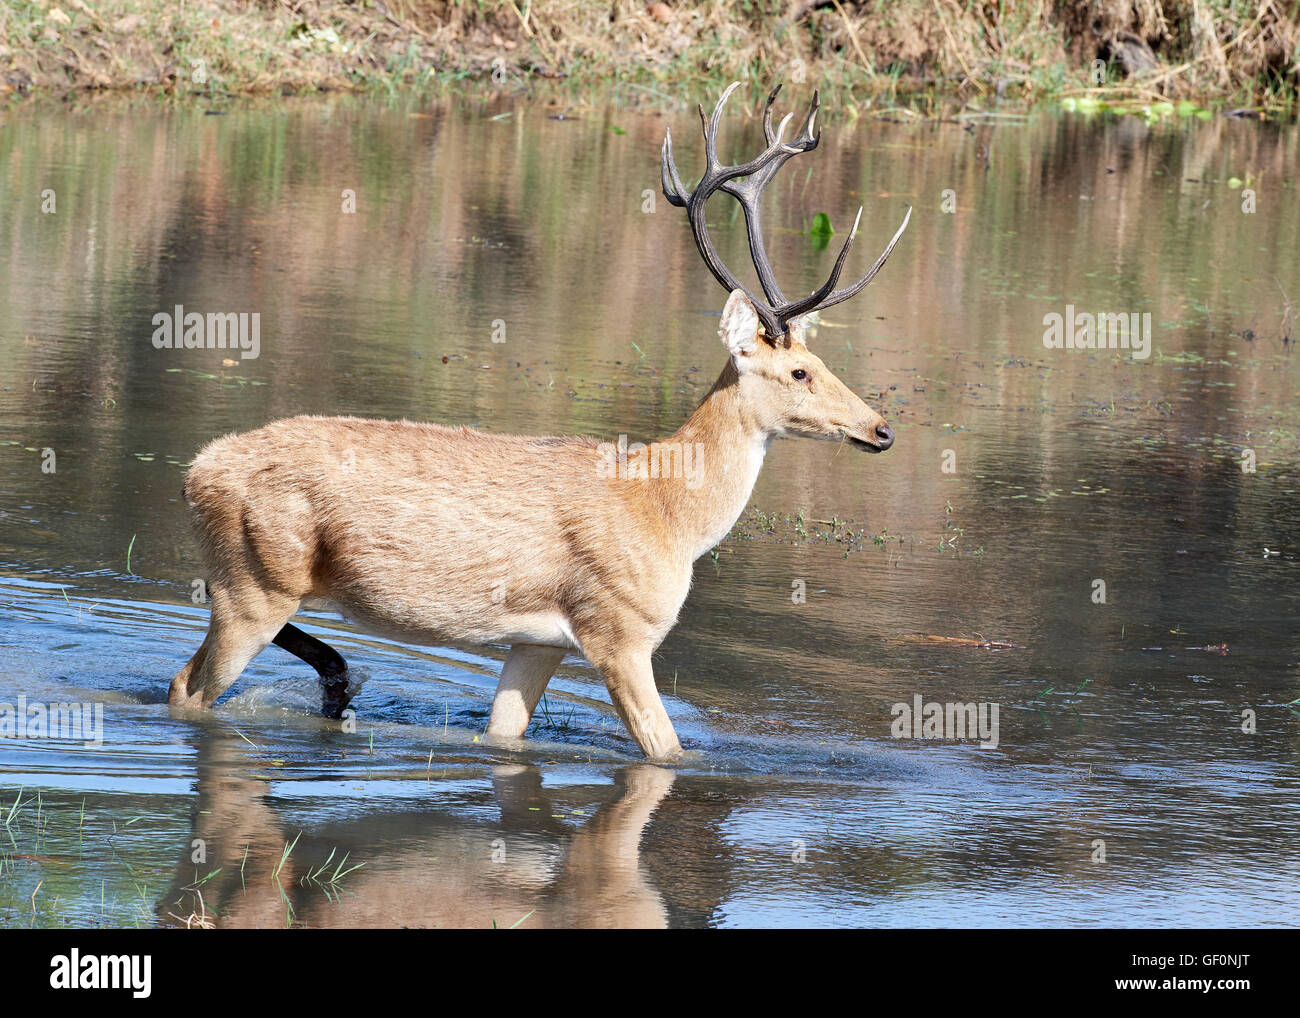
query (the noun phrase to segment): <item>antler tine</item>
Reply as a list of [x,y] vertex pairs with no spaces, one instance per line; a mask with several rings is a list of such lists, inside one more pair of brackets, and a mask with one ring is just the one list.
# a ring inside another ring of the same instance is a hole
[[723,167],[717,156],[716,149],[717,135],[721,120],[723,108],[733,92],[741,85],[737,80],[725,89],[714,109],[711,117],[706,123],[702,104],[698,107],[704,129],[706,157],[706,176],[720,171]]
[[778,83],[772,90],[767,99],[764,110],[763,123],[765,141],[768,146],[772,145],[776,138],[772,131],[771,125],[772,117],[772,110],[774,102],[782,88],[782,83]]
[[[818,294],[812,295],[788,309],[778,309],[778,315],[786,320],[811,310],[822,310],[847,300],[855,295],[871,282],[883,266],[907,227],[913,209],[909,205],[905,218],[887,246],[866,274],[850,286],[830,293],[822,299],[807,306],[802,306]],[[816,293],[828,292],[837,279],[845,257],[857,228],[857,222],[855,221],[854,231],[850,233],[838,259],[830,281]],[[861,219],[861,208],[857,218]]]
[[[807,147],[801,147],[799,151],[809,151],[819,143],[820,133],[813,134],[815,119],[820,107],[819,91],[815,90],[805,121],[802,133],[792,144],[797,145],[804,143]],[[764,110],[763,122],[765,141],[769,147],[778,141],[781,132],[774,133],[772,129],[772,111],[774,103],[782,88],[782,84],[777,84],[768,96]],[[791,119],[792,114],[785,119]]]
[[833,292],[859,225],[863,210],[860,205],[853,227],[845,241],[828,279],[822,286],[807,297],[779,309],[780,316],[788,320],[820,306],[821,301]]
[[817,146],[820,140],[820,125],[816,124],[816,117],[820,110],[820,101],[819,90],[815,90],[805,122],[803,133],[800,139],[808,141],[808,148],[804,151],[809,151]]
[[685,190],[678,175],[673,155],[670,129],[666,133],[661,152],[661,181],[663,193],[672,205],[679,207],[688,207],[689,195]]

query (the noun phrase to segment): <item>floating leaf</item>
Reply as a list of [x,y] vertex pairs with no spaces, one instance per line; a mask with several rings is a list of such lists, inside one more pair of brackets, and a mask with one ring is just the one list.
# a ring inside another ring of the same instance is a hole
[[825,250],[828,246],[830,240],[834,233],[829,216],[823,212],[819,212],[814,216],[812,224],[809,230],[809,236],[816,250]]

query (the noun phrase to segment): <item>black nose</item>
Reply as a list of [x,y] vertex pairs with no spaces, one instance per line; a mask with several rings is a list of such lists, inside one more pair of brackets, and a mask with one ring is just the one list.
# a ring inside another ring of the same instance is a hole
[[878,446],[881,451],[889,449],[892,445],[894,441],[894,433],[892,429],[889,425],[883,423],[876,426],[875,431]]

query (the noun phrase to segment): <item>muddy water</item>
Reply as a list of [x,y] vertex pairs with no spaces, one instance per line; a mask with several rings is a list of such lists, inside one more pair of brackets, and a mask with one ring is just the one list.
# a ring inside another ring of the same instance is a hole
[[[834,257],[803,233],[815,211],[845,230],[859,202],[867,209],[851,264],[865,267],[913,204],[912,227],[868,294],[828,312],[811,345],[896,427],[897,445],[883,457],[797,440],[774,442],[747,515],[713,558],[702,558],[681,622],[654,659],[661,690],[690,756],[674,771],[642,765],[588,664],[566,659],[520,752],[480,743],[503,648],[412,648],[366,635],[326,612],[301,617],[365,674],[354,733],[317,717],[310,670],[274,647],[261,654],[206,723],[173,719],[164,704],[167,681],[199,643],[207,610],[191,598],[203,570],[178,497],[183,466],[209,438],[302,411],[407,417],[517,431],[651,438],[671,432],[700,399],[723,363],[714,332],[723,294],[700,268],[681,214],[658,197],[657,143],[671,123],[684,177],[699,172],[694,117],[522,107],[389,107],[342,101],[231,110],[224,115],[146,107],[10,112],[0,126],[0,703],[90,702],[102,708],[103,741],[0,736],[0,922],[9,925],[1043,925],[1293,925],[1300,911],[1297,524],[1300,520],[1300,383],[1285,300],[1300,300],[1300,134],[1293,128],[1217,120],[1151,124],[1059,118],[914,125],[830,120],[820,151],[790,164],[773,190],[768,241],[789,293],[818,285]],[[259,355],[154,349],[152,316],[176,307],[260,315]],[[1150,352],[1046,349],[1044,315],[1150,313]],[[997,706],[997,741],[894,738],[895,705],[933,702]],[[725,259],[744,263],[742,225],[721,205],[710,218]],[[754,139],[753,121],[722,145],[738,160]]]

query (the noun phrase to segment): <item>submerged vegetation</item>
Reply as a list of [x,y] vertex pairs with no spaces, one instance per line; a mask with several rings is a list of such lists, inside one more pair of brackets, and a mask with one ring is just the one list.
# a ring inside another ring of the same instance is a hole
[[[767,511],[753,506],[734,525],[725,543],[712,553],[714,564],[718,564],[720,550],[734,551],[734,542],[769,540],[779,544],[814,544],[838,546],[846,559],[851,553],[872,548],[897,550],[905,546],[928,547],[940,553],[963,553],[959,543],[966,530],[952,519],[953,505],[948,501],[943,512],[937,519],[937,527],[941,532],[937,545],[932,545],[928,538],[912,537],[889,533],[887,527],[874,534],[850,520],[832,519],[808,519],[802,509],[793,514]],[[966,553],[977,557],[984,556],[983,546],[973,549],[964,549]]]
[[213,96],[348,89],[529,90],[572,102],[677,103],[684,83],[695,96],[703,79],[715,85],[738,77],[820,86],[832,104],[856,111],[894,107],[935,108],[950,98],[979,106],[1005,98],[1024,103],[1050,97],[1093,103],[1208,101],[1267,110],[1291,107],[1300,81],[1300,5],[1284,0],[781,0],[650,0],[514,0],[501,4],[470,0],[223,0],[182,4],[161,0],[9,0],[0,9],[0,92],[18,93],[113,89]]

